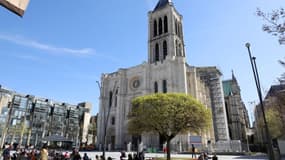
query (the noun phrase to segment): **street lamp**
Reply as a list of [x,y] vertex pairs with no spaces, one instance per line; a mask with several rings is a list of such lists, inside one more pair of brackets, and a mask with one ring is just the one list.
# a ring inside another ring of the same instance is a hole
[[268,156],[270,160],[274,160],[274,154],[272,146],[271,138],[270,136],[268,127],[265,115],[263,102],[262,97],[262,92],[261,92],[259,76],[256,63],[256,57],[252,57],[250,49],[250,43],[246,43],[245,45],[248,50],[250,62],[251,62],[251,65],[254,76],[256,86],[260,103],[262,113],[265,129],[266,136],[268,148]]

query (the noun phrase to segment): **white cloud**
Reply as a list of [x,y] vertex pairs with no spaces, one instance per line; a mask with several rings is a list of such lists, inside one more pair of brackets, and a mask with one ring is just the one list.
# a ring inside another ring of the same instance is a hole
[[19,55],[21,56],[17,56],[16,58],[25,59],[23,60],[37,61],[37,62],[41,60],[38,58],[39,57],[28,55]]
[[15,36],[9,35],[0,34],[0,40],[8,41],[19,45],[37,49],[43,50],[48,52],[59,53],[69,54],[79,56],[90,55],[95,53],[94,49],[90,48],[75,49],[63,47],[59,47],[48,44],[43,43],[33,40],[23,37],[19,36]]

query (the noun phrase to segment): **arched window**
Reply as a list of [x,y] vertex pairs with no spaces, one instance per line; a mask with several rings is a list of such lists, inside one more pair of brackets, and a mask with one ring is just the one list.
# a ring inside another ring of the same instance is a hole
[[109,93],[109,107],[113,106],[112,105],[112,101],[113,93],[111,90]]
[[167,80],[163,80],[163,93],[167,93]]
[[154,31],[153,35],[154,37],[157,36],[157,22],[158,21],[154,20],[154,26],[153,27]]
[[181,56],[182,56],[181,44],[179,44],[178,49],[178,55]]
[[175,44],[176,52],[176,56],[180,56],[178,54],[178,41],[176,39]]
[[178,27],[177,20],[175,20],[175,33],[178,34]]
[[111,120],[111,124],[114,125],[115,125],[115,117],[112,117]]
[[162,20],[163,19],[159,18],[159,35],[163,34],[162,33]]
[[117,102],[118,92],[118,88],[115,93],[115,108],[117,106]]
[[183,37],[182,24],[180,23],[179,27],[180,33],[180,37],[182,38]]
[[156,81],[154,84],[154,93],[158,93],[158,85]]
[[167,33],[168,31],[168,20],[166,15],[164,18],[164,33]]
[[167,42],[165,40],[163,43],[163,59],[165,59],[167,55]]
[[155,46],[155,62],[158,61],[159,61],[159,45],[157,43]]
[[180,23],[177,23],[177,31],[178,33],[177,32],[178,37],[182,37],[181,36]]

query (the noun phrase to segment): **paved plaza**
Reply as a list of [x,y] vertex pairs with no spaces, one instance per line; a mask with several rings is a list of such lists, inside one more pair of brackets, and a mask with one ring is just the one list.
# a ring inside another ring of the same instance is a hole
[[[237,155],[218,155],[218,160],[254,160],[267,160],[268,158],[263,154],[258,154],[253,156]],[[106,157],[110,157],[109,156],[116,160],[119,160],[120,154],[120,152],[106,152]],[[87,153],[91,160],[95,160],[95,155],[102,155],[102,152],[80,152],[81,155],[83,156],[84,153]],[[167,155],[160,153],[147,153],[146,152],[145,157],[164,157]],[[171,154],[171,157],[182,158],[191,158],[191,154]],[[127,154],[132,153],[132,154],[136,152],[127,152]]]

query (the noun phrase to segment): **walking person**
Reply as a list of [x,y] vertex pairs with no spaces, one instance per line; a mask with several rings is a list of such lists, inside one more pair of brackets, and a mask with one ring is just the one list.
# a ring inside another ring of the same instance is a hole
[[48,151],[46,145],[44,145],[41,150],[40,153],[40,160],[48,160]]
[[10,152],[11,146],[9,145],[10,146],[5,146],[7,147],[3,150],[2,157],[3,155],[3,160],[10,160]]
[[196,158],[196,154],[195,153],[196,149],[193,143],[192,145],[192,158]]
[[88,153],[84,153],[83,160],[89,160],[89,158],[87,154]]

